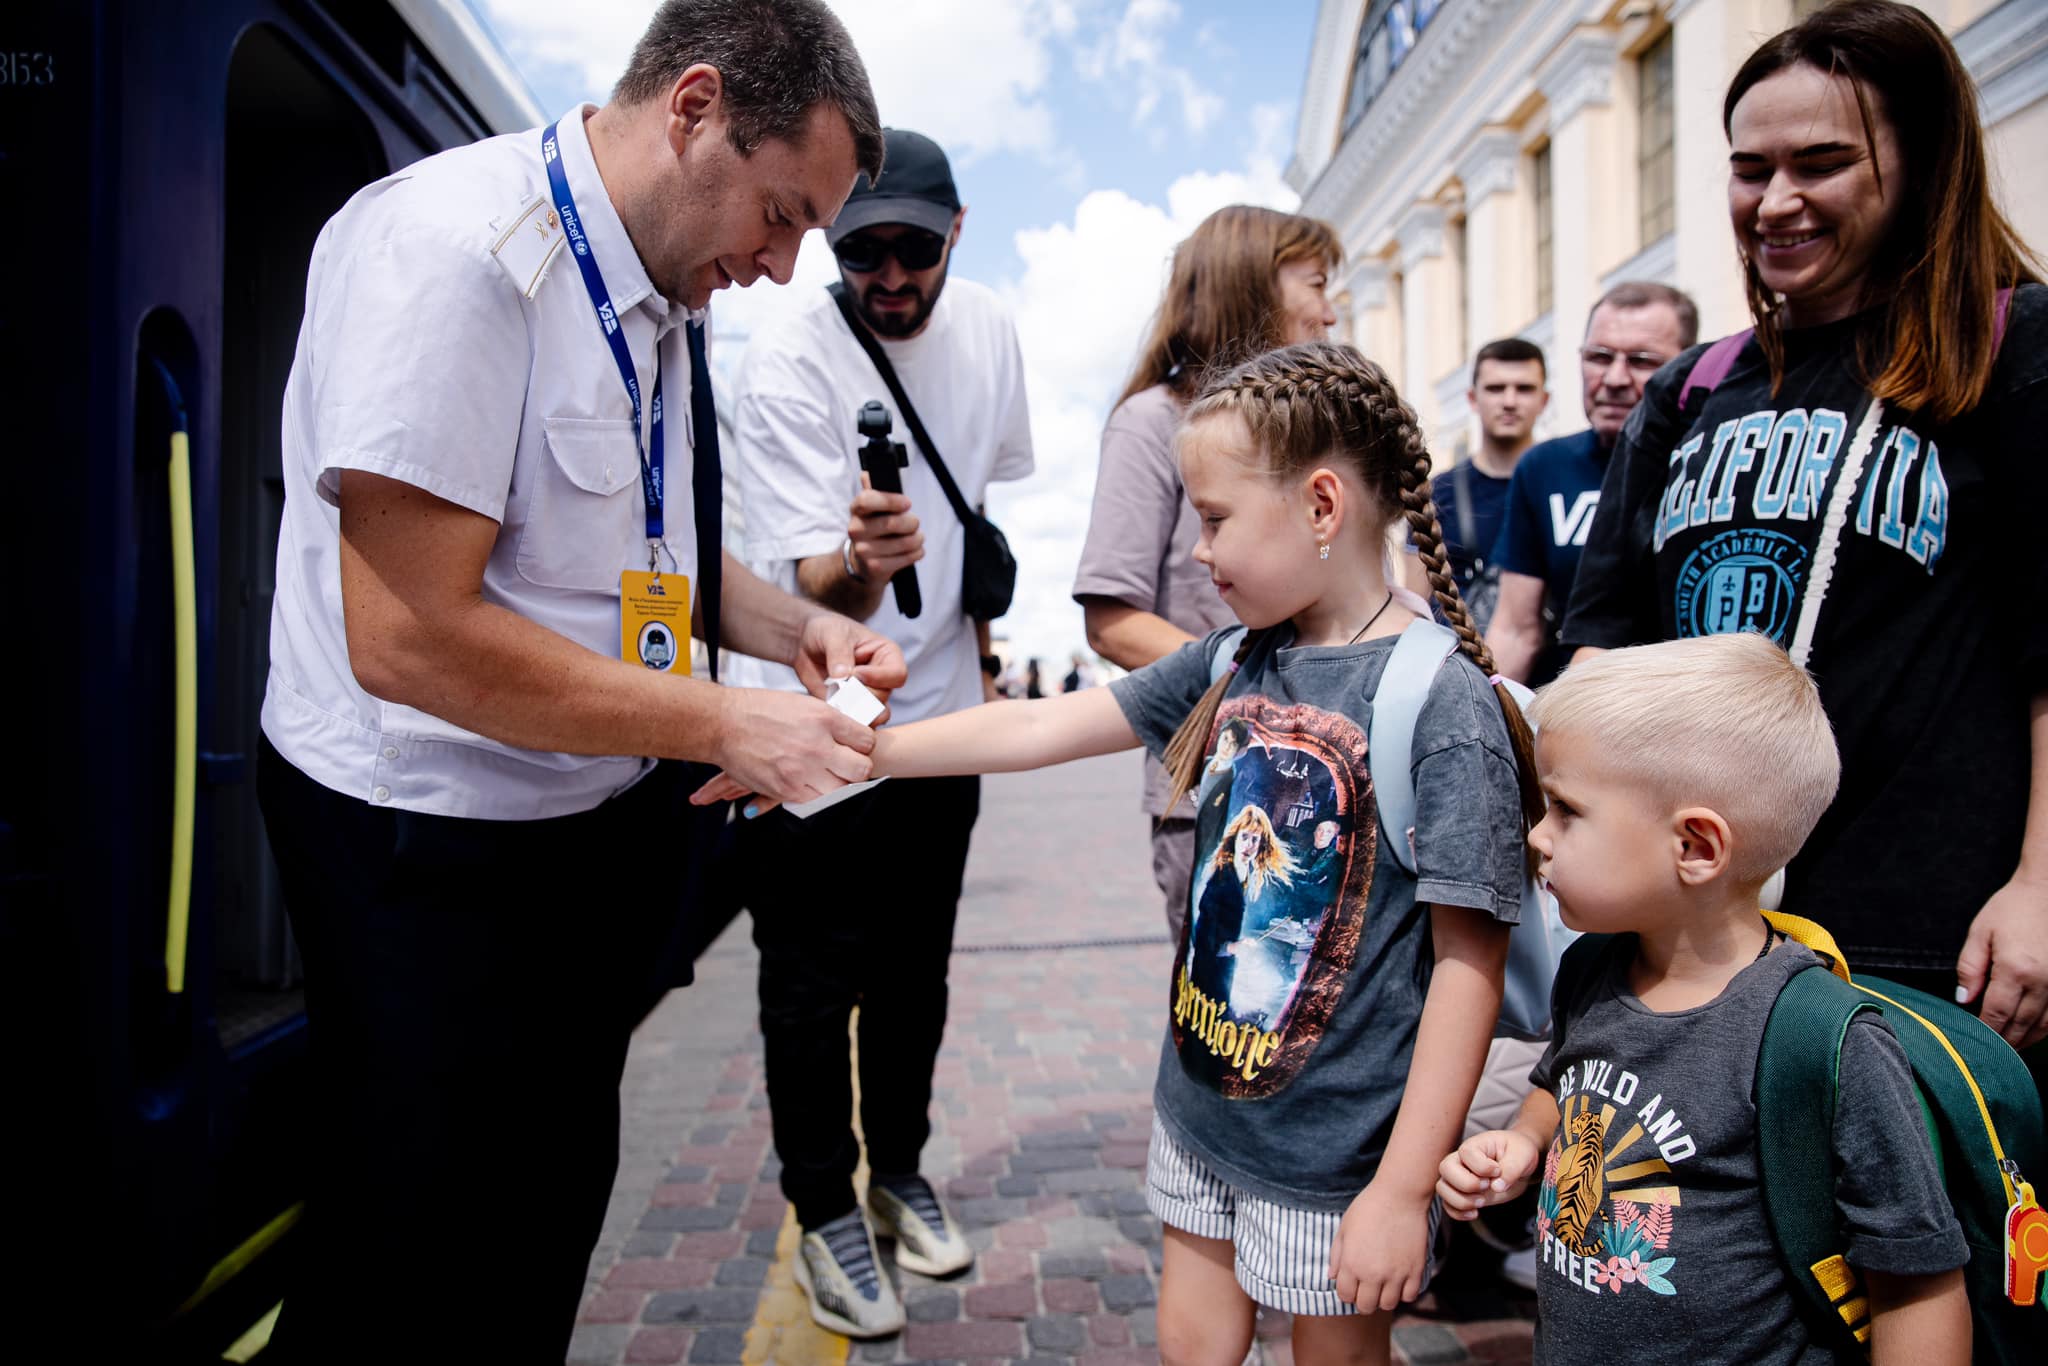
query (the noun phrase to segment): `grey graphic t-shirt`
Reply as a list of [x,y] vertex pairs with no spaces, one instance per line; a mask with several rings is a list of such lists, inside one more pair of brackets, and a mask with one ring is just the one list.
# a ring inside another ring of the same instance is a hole
[[[1211,736],[1196,797],[1196,850],[1188,922],[1170,983],[1168,1031],[1154,1100],[1162,1124],[1229,1182],[1266,1198],[1305,1208],[1341,1210],[1373,1177],[1400,1101],[1432,965],[1426,903],[1472,907],[1511,922],[1520,910],[1522,833],[1512,752],[1494,694],[1473,665],[1456,655],[1443,665],[1419,717],[1409,761],[1416,791],[1415,878],[1396,862],[1380,828],[1367,757],[1373,695],[1393,648],[1393,637],[1340,647],[1286,647],[1284,627],[1261,638],[1230,685]],[[1210,684],[1213,634],[1112,685],[1112,692],[1147,749],[1158,756]]]
[[[1753,1085],[1765,1023],[1781,988],[1796,973],[1820,961],[1807,948],[1785,943],[1739,973],[1717,999],[1695,1009],[1660,1014],[1647,1008],[1626,987],[1636,938],[1621,934],[1602,948],[1587,969],[1557,982],[1555,1036],[1530,1078],[1557,1099],[1562,1122],[1541,1168],[1538,1213],[1538,1363],[1672,1362],[1677,1363],[1826,1363],[1864,1360],[1813,1340],[1795,1308],[1795,1292],[1766,1222],[1761,1197]],[[1887,1026],[1865,1014],[1852,1025],[1843,1047],[1835,1128],[1836,1202],[1853,1267],[1910,1275],[1936,1274],[1963,1265],[1968,1256],[1925,1134],[1905,1054]]]

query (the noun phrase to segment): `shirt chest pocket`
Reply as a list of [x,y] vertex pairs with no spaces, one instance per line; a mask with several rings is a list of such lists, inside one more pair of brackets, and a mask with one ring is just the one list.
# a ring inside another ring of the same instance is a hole
[[645,566],[645,506],[640,487],[640,457],[632,422],[619,419],[548,418],[543,421],[545,457],[537,463],[527,519],[520,538],[516,562],[520,575],[533,583],[556,588],[596,592],[615,591],[622,570]]

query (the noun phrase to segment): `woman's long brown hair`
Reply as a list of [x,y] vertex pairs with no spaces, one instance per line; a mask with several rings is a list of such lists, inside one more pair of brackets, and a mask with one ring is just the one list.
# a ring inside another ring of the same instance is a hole
[[[1942,29],[1919,9],[1887,0],[1839,0],[1760,45],[1736,73],[1724,101],[1724,134],[1742,97],[1761,80],[1798,64],[1847,79],[1854,89],[1871,157],[1876,159],[1876,118],[1882,115],[1900,142],[1905,185],[1879,186],[1880,193],[1904,196],[1902,206],[1864,287],[1864,304],[1884,303],[1883,324],[1859,339],[1859,364],[1874,396],[1942,423],[1974,409],[1988,387],[1996,357],[1996,293],[2038,279],[2039,261],[1999,211],[1993,199],[1974,83]],[[1784,376],[1782,306],[1746,255],[1743,261],[1750,312],[1776,391]]]
[[[1189,409],[1186,426],[1230,414],[1241,421],[1276,479],[1302,474],[1334,460],[1346,461],[1387,512],[1397,509],[1406,520],[1439,610],[1459,639],[1459,650],[1490,678],[1496,665],[1462,600],[1447,559],[1440,524],[1429,492],[1430,456],[1418,422],[1383,371],[1350,346],[1313,342],[1275,350],[1241,365],[1209,384]],[[1220,706],[1231,679],[1264,633],[1248,630],[1229,668],[1206,692],[1171,741],[1164,756],[1171,783],[1169,810],[1196,784]],[[1497,681],[1493,687],[1512,744],[1526,829],[1542,819],[1545,804],[1537,781],[1531,730],[1511,694]]]
[[1298,260],[1316,260],[1333,270],[1343,257],[1336,231],[1321,220],[1254,206],[1234,205],[1214,211],[1176,248],[1166,290],[1137,363],[1117,402],[1164,382],[1184,401],[1194,395],[1207,375],[1284,342],[1276,276],[1280,267]]

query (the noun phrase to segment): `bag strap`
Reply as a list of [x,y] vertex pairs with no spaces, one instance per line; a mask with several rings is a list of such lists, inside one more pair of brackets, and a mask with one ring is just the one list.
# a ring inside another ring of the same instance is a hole
[[1416,861],[1409,837],[1415,822],[1415,794],[1412,770],[1412,748],[1417,723],[1437,673],[1446,658],[1457,648],[1458,638],[1452,630],[1429,619],[1419,619],[1404,629],[1385,667],[1373,698],[1368,740],[1368,764],[1382,824],[1399,864],[1413,874]]
[[[1727,336],[1713,343],[1699,359],[1681,389],[1679,407],[1682,412],[1688,409],[1694,392],[1700,389],[1710,393],[1723,382],[1745,345],[1755,335],[1752,327]],[[2013,289],[2009,287],[1996,291],[1994,314],[1994,356],[2001,347],[2006,329]]]
[[1679,404],[1681,413],[1689,409],[1694,391],[1702,390],[1710,394],[1723,382],[1744,347],[1755,335],[1752,327],[1724,337],[1709,346],[1695,364],[1681,390]]
[[826,287],[852,333],[882,378],[910,430],[915,443],[924,453],[950,504],[963,525],[971,525],[975,515],[965,500],[898,378],[892,364],[874,336],[859,320],[843,282],[835,282]]
[[1248,628],[1240,625],[1221,633],[1210,661],[1210,682],[1212,686],[1226,674],[1239,646],[1246,635]]
[[1462,461],[1452,467],[1452,477],[1457,496],[1455,513],[1461,542],[1470,551],[1472,560],[1483,562],[1483,557],[1476,546],[1476,529],[1471,508],[1471,492],[1469,472],[1469,462]]
[[1832,1151],[1841,1050],[1853,1019],[1878,1007],[1824,970],[1810,967],[1793,975],[1781,990],[1768,1018],[1758,1057],[1754,1087],[1761,1186],[1766,1219],[1795,1286],[1805,1318],[1839,1343],[1845,1334],[1868,1344],[1868,1310],[1853,1273],[1840,1255]]

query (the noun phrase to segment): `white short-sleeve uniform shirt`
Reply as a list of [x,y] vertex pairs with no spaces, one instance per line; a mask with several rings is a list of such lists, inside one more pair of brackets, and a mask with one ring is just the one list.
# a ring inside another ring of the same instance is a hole
[[[892,436],[910,451],[902,482],[924,534],[926,555],[917,567],[923,609],[916,619],[900,615],[891,590],[867,624],[902,647],[909,680],[889,698],[893,720],[907,722],[951,712],[983,701],[974,626],[961,609],[964,530],[879,374],[822,288],[813,301],[752,337],[739,370],[734,405],[735,455],[742,510],[745,561],[759,575],[794,593],[798,560],[841,551],[859,478],[857,414],[866,401],[879,400],[891,414]],[[979,506],[990,483],[1020,479],[1033,471],[1033,457],[1021,353],[1011,315],[991,289],[965,279],[947,281],[925,329],[915,338],[881,341],[901,382],[967,502]],[[725,674],[731,684],[801,690],[789,667],[735,655]]]
[[[652,760],[527,751],[490,740],[435,716],[376,698],[359,687],[349,663],[341,596],[338,499],[341,471],[359,469],[403,481],[500,523],[483,578],[483,597],[609,657],[619,652],[619,573],[648,567],[645,513],[631,403],[575,263],[565,246],[533,293],[493,254],[507,227],[548,190],[538,128],[434,155],[359,191],[321,231],[310,264],[305,313],[283,405],[283,468],[286,485],[262,731],[285,758],[322,785],[370,803],[442,815],[509,820],[547,818],[591,808],[640,779]],[[598,176],[580,106],[561,118],[559,145],[571,191],[635,361],[643,394],[652,396],[659,350],[665,413],[665,541],[675,569],[696,579],[686,311],[654,290]]]

